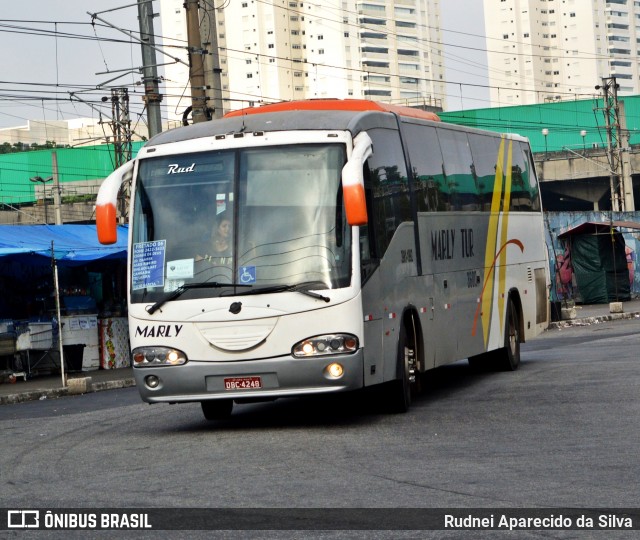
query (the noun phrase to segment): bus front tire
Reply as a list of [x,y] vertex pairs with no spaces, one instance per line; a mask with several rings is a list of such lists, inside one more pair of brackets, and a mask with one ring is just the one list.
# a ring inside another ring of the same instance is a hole
[[416,352],[415,344],[408,342],[406,331],[403,326],[400,337],[398,355],[398,378],[388,383],[387,382],[386,402],[389,412],[396,414],[407,412],[412,402],[412,395],[418,392],[418,387],[419,375],[417,367]]
[[228,418],[231,414],[233,407],[233,399],[221,399],[219,400],[209,400],[201,402],[201,406],[204,417],[208,420],[219,420]]

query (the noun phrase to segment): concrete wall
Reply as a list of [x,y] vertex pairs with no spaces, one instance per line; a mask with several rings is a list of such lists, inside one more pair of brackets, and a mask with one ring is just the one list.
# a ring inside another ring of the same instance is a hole
[[[23,225],[45,224],[45,209],[44,204],[38,204],[33,206],[25,206],[15,210],[8,210],[0,211],[0,225]],[[95,222],[95,201],[81,203],[65,204],[61,204],[61,214],[62,222],[67,224],[72,223],[82,223]],[[51,224],[55,224],[55,209],[52,203],[48,203],[46,210],[46,223]]]

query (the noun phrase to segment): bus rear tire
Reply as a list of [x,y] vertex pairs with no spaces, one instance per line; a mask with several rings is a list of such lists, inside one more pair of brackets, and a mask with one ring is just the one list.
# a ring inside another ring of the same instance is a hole
[[507,305],[504,340],[504,347],[474,356],[468,358],[468,363],[472,371],[479,373],[494,371],[514,371],[519,368],[520,360],[520,334],[519,313],[515,304],[510,296]]
[[520,366],[520,345],[521,341],[519,315],[517,308],[513,300],[509,297],[507,308],[505,327],[505,346],[496,352],[496,368],[503,371],[515,371]]
[[219,400],[213,400],[201,401],[201,406],[204,417],[208,420],[219,420],[228,418],[231,414],[233,407],[233,399],[221,399]]

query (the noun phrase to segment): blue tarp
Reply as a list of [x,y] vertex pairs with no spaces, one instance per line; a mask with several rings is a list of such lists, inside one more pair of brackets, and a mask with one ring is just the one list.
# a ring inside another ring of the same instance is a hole
[[17,256],[21,258],[25,256],[39,256],[51,259],[53,246],[54,255],[57,262],[64,265],[82,264],[91,261],[103,259],[125,259],[127,255],[127,227],[118,226],[118,241],[112,245],[101,245],[97,240],[96,225],[0,225],[0,257]]

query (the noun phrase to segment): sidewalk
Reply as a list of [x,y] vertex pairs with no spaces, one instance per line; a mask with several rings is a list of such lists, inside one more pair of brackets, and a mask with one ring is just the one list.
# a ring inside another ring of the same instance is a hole
[[[14,383],[0,383],[0,405],[11,404],[33,400],[54,398],[69,395],[135,386],[135,381],[133,377],[133,368],[122,368],[110,370],[100,370],[69,374],[68,386],[63,388],[60,374],[34,377],[25,381],[21,377]],[[623,303],[623,313],[610,313],[610,304],[586,305],[576,305],[576,318],[550,323],[549,330],[559,329],[571,326],[584,326],[607,321],[636,318],[640,320],[640,299],[635,299]]]
[[575,305],[576,315],[576,319],[563,320],[556,322],[550,322],[549,329],[563,328],[569,326],[581,326],[614,320],[640,318],[640,297],[626,302],[622,302],[623,312],[619,313],[610,313],[610,304]]
[[15,383],[4,382],[0,384],[0,405],[10,404],[41,399],[50,399],[70,395],[135,386],[135,381],[133,377],[133,367],[105,370],[104,369],[68,374],[67,388],[62,386],[61,374],[36,376],[25,381],[20,376]]

